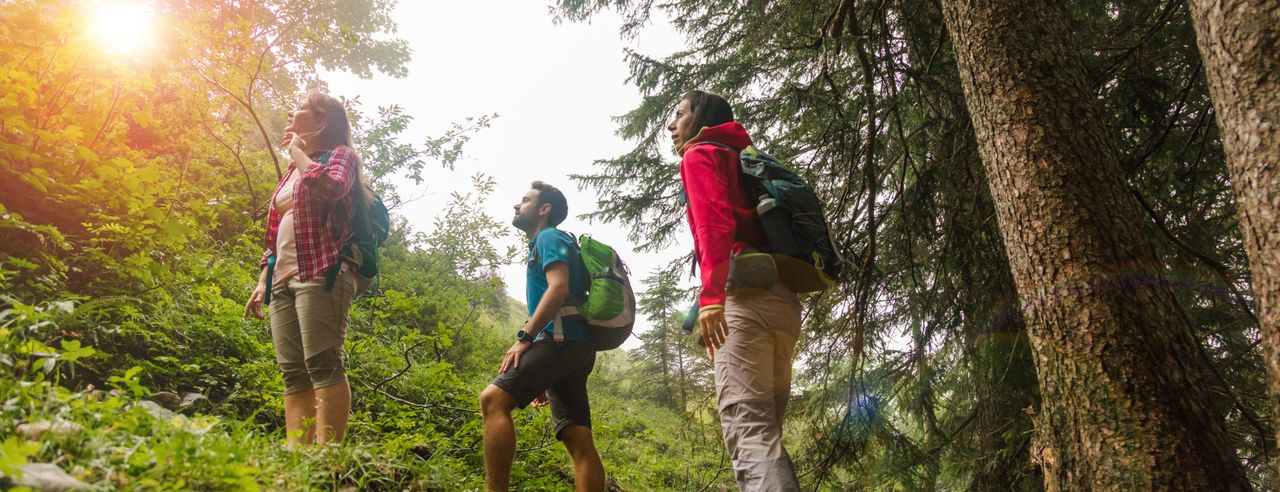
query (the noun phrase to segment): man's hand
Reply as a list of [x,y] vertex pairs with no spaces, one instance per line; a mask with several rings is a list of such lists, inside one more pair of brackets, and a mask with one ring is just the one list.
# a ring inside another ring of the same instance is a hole
[[723,309],[713,309],[700,312],[699,317],[699,323],[701,334],[701,338],[707,350],[707,355],[710,360],[714,361],[714,352],[722,346],[729,333],[729,330]]
[[518,341],[513,344],[513,346],[506,351],[499,373],[505,373],[508,369],[518,367],[520,356],[531,347],[532,342]]
[[546,392],[544,391],[537,396],[530,402],[530,406],[536,408],[544,406],[548,404],[549,400]]

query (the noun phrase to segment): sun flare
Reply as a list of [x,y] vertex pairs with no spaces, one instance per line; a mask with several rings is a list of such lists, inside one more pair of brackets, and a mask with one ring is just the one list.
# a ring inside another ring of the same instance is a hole
[[90,32],[106,51],[115,54],[135,54],[147,48],[152,41],[152,26],[155,15],[154,8],[150,4],[135,2],[104,2],[90,11]]

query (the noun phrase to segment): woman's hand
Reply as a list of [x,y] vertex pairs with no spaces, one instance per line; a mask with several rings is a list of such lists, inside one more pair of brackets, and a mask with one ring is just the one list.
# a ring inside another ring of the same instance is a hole
[[266,288],[265,282],[260,281],[257,285],[246,303],[244,317],[246,319],[251,315],[258,319],[264,318],[261,308],[262,302],[265,296]]
[[508,369],[518,367],[520,356],[531,347],[532,343],[524,341],[516,341],[513,345],[505,354],[499,373],[505,373]]
[[305,155],[306,140],[294,132],[286,132],[283,141],[284,146],[292,159],[297,160],[300,160],[293,156],[301,155]]
[[307,143],[306,139],[296,133],[290,132],[284,132],[284,139],[280,145],[284,145],[284,149],[291,151],[295,149],[299,150],[306,149]]
[[710,309],[699,313],[699,323],[701,334],[701,338],[707,350],[707,355],[710,360],[714,361],[714,352],[720,348],[724,343],[729,333],[729,330],[723,309]]

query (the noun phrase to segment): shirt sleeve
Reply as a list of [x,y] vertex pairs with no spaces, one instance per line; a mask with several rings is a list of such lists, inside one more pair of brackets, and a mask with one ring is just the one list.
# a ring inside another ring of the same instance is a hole
[[730,195],[728,173],[734,162],[729,150],[709,145],[701,145],[687,150],[683,158],[681,170],[685,188],[689,198],[688,209],[692,231],[694,237],[701,280],[701,291],[699,297],[699,305],[702,310],[718,308],[723,308],[731,253],[736,227]]
[[558,231],[552,233],[540,234],[535,246],[543,270],[556,262],[563,262],[567,264],[572,252],[572,243],[567,234]]
[[326,165],[317,162],[310,165],[303,171],[299,179],[316,196],[325,201],[331,202],[336,201],[347,194],[351,189],[356,178],[356,156],[348,147],[337,147],[330,152]]

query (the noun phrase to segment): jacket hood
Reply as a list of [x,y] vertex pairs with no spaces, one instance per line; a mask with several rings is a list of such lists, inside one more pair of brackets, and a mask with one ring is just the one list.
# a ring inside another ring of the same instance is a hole
[[735,121],[709,127],[704,127],[692,138],[682,146],[679,153],[682,155],[690,148],[701,143],[716,142],[730,146],[739,152],[752,145],[752,140],[743,126]]

